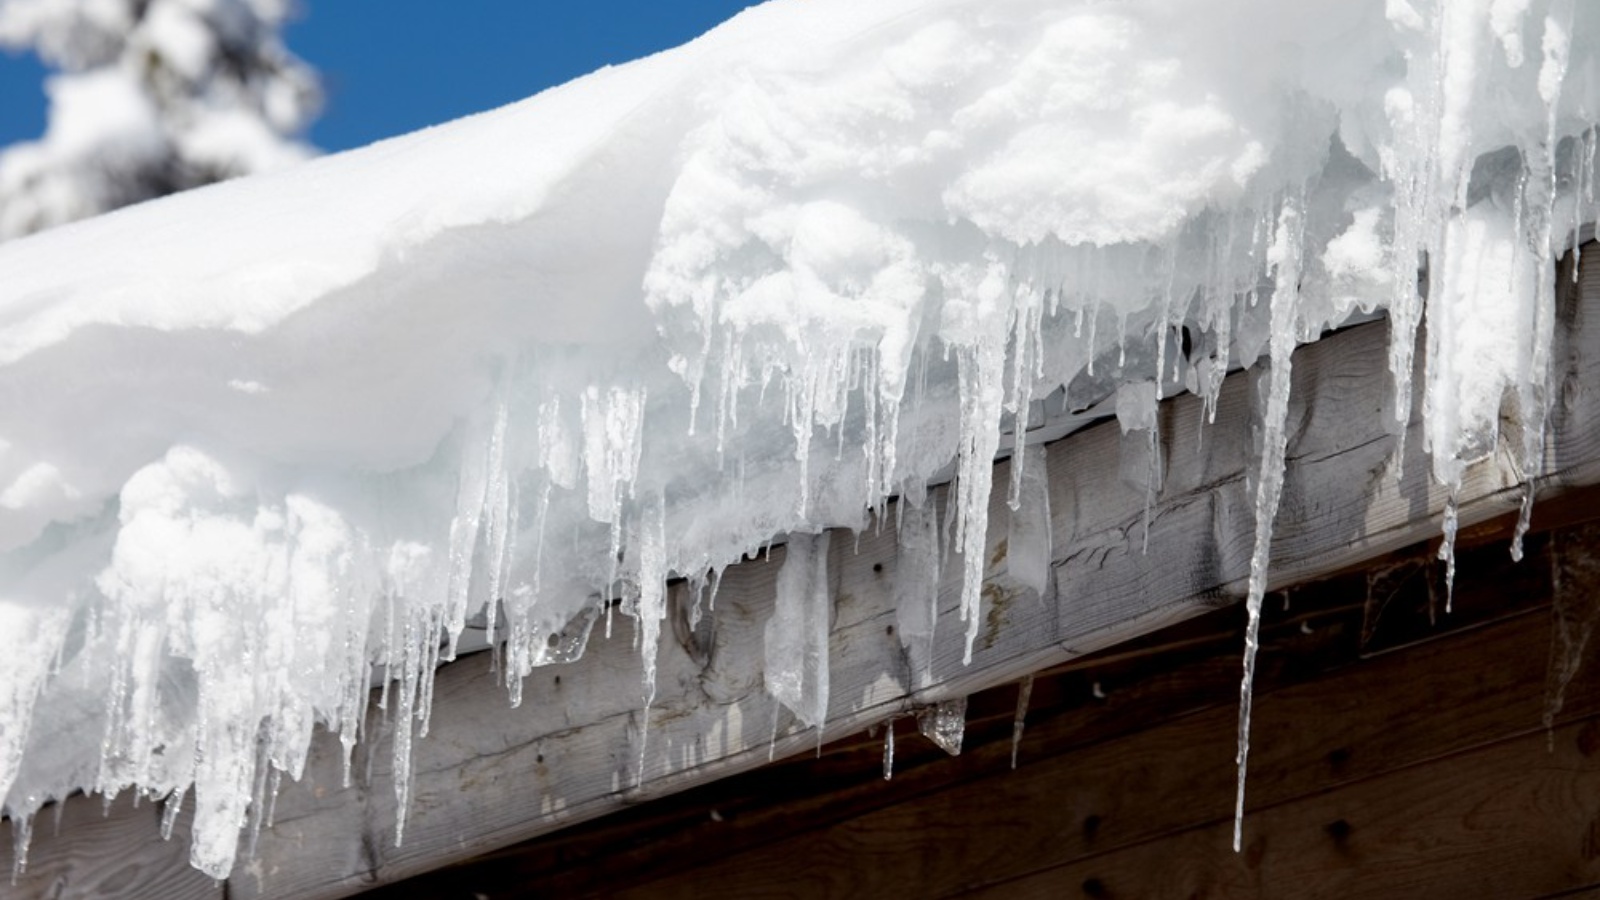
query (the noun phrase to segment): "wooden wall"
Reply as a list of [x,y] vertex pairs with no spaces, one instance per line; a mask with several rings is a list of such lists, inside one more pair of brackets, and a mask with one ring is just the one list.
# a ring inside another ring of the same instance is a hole
[[1590,491],[1538,512],[1546,530],[1530,538],[1524,562],[1510,561],[1504,519],[1463,535],[1453,612],[1447,614],[1436,544],[1411,547],[1366,569],[1269,596],[1255,714],[1243,853],[1231,851],[1242,610],[1226,609],[1035,676],[1017,770],[1010,769],[1017,684],[972,696],[966,752],[951,759],[918,735],[909,717],[896,722],[897,762],[892,782],[882,780],[882,730],[614,815],[368,894],[375,898],[650,897],[1550,897],[1600,891],[1600,664],[1578,669],[1549,728],[1544,721],[1559,674],[1570,660],[1594,655],[1574,645],[1600,614],[1600,524],[1575,524],[1600,512],[1600,498]]

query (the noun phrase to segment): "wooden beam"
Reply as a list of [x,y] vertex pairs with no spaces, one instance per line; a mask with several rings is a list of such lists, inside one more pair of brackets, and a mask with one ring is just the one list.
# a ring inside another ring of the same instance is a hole
[[[963,665],[964,629],[957,623],[958,575],[953,565],[939,584],[940,622],[926,680],[917,677],[893,626],[899,547],[893,527],[833,539],[828,564],[835,599],[830,658],[832,692],[825,736],[802,728],[764,692],[761,648],[784,550],[727,571],[710,622],[692,635],[684,623],[681,591],[673,598],[677,624],[659,650],[656,702],[644,709],[640,668],[628,620],[609,641],[596,634],[580,662],[537,671],[527,682],[523,706],[510,710],[485,654],[459,660],[437,673],[431,735],[414,745],[412,804],[403,845],[395,847],[388,725],[376,713],[368,723],[357,785],[343,787],[338,740],[318,733],[304,779],[281,791],[274,825],[261,832],[254,856],[242,859],[227,883],[231,897],[339,897],[465,858],[653,797],[742,771],[927,704],[977,691],[1235,601],[1243,594],[1253,538],[1253,375],[1231,376],[1221,391],[1215,425],[1202,427],[1203,406],[1192,396],[1169,399],[1160,411],[1162,490],[1150,511],[1148,553],[1144,550],[1145,489],[1121,478],[1122,439],[1115,425],[1087,429],[1050,446],[1048,467],[1053,561],[1043,597],[1008,569],[1007,463],[995,469],[981,632],[971,665]],[[1408,426],[1402,479],[1389,476],[1387,330],[1380,322],[1333,335],[1296,353],[1286,482],[1273,545],[1271,581],[1275,587],[1311,579],[1436,534],[1447,497],[1429,478],[1418,418]],[[1600,269],[1589,269],[1583,291],[1565,290],[1555,360],[1557,398],[1545,466],[1536,476],[1547,493],[1600,478]],[[1459,497],[1461,522],[1468,525],[1516,508],[1523,474],[1507,449],[1471,467]],[[54,840],[36,839],[35,860],[59,856]],[[126,828],[143,832],[153,825],[129,818]]]
[[1223,822],[1036,873],[963,896],[993,898],[1057,898],[1073,894],[1110,897],[1264,897],[1351,898],[1401,896],[1423,898],[1535,896],[1568,892],[1600,883],[1600,863],[1594,851],[1593,823],[1600,814],[1600,767],[1592,757],[1600,740],[1600,717],[1474,749],[1418,769],[1399,771],[1362,783],[1298,799],[1259,813],[1257,835],[1240,855],[1230,852],[1231,823]]

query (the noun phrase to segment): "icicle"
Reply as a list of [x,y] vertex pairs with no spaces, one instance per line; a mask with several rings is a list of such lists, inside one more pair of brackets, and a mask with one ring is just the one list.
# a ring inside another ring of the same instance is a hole
[[826,532],[820,535],[790,534],[786,555],[776,581],[776,603],[774,613],[765,628],[765,683],[768,693],[791,710],[803,724],[821,730],[827,715],[829,692],[828,646],[832,599],[829,588],[827,561],[831,536]]
[[1085,354],[1086,363],[1085,370],[1088,375],[1093,376],[1095,363],[1098,353],[1097,329],[1099,316],[1099,311],[1096,300],[1092,298],[1088,301],[1089,309],[1089,330],[1086,341]]
[[1145,495],[1143,526],[1143,546],[1147,552],[1151,513],[1161,474],[1158,437],[1159,387],[1155,382],[1127,382],[1119,386],[1114,397],[1116,414],[1122,435],[1120,474],[1125,483],[1142,487]]
[[609,524],[611,537],[608,574],[608,584],[615,584],[623,530],[622,507],[624,495],[631,496],[641,457],[646,394],[643,389],[631,390],[614,386],[604,393],[592,385],[582,397],[583,462],[587,470],[588,515],[595,521]]
[[932,681],[933,642],[938,613],[938,587],[940,575],[940,555],[938,513],[934,500],[930,497],[920,506],[911,506],[904,498],[900,502],[899,554],[894,569],[893,588],[897,635],[907,654],[913,688],[925,686]]
[[267,806],[265,818],[267,828],[272,828],[275,821],[275,811],[276,801],[280,792],[282,771],[274,766],[269,776],[269,782],[267,790]]
[[1531,518],[1536,492],[1532,479],[1524,484],[1522,497],[1519,507],[1519,512],[1510,548],[1510,555],[1514,562],[1522,561],[1524,554],[1524,539],[1531,525]]
[[1422,20],[1412,8],[1393,4],[1386,10],[1396,31],[1414,35],[1418,46],[1407,54],[1409,87],[1392,89],[1385,108],[1396,143],[1384,156],[1384,174],[1394,186],[1394,234],[1392,252],[1392,290],[1388,305],[1389,329],[1389,369],[1394,386],[1393,427],[1396,438],[1389,468],[1398,483],[1402,473],[1406,429],[1412,408],[1413,357],[1423,301],[1416,272],[1441,224],[1440,202],[1435,196],[1435,185],[1441,178],[1437,153],[1445,77],[1440,69],[1446,39],[1442,22],[1449,10],[1441,8],[1430,23]]
[[1150,533],[1155,499],[1161,488],[1163,474],[1159,418],[1155,425],[1147,431],[1147,445],[1148,466],[1145,484],[1145,494],[1142,521],[1142,531],[1141,554],[1148,554]]
[[1520,389],[1524,436],[1523,459],[1527,479],[1511,546],[1512,559],[1521,560],[1523,538],[1530,525],[1535,490],[1533,482],[1543,468],[1545,433],[1549,417],[1550,359],[1554,336],[1556,274],[1552,259],[1555,252],[1555,214],[1558,197],[1557,151],[1559,146],[1559,102],[1570,58],[1570,29],[1574,10],[1572,0],[1555,0],[1546,21],[1541,46],[1544,56],[1538,79],[1538,91],[1547,111],[1542,157],[1537,157],[1540,170],[1530,173],[1530,186],[1537,186],[1534,196],[1529,199],[1530,212],[1534,218],[1533,245],[1526,250],[1533,258],[1536,270],[1532,352]]
[[983,334],[973,346],[961,348],[959,356],[959,373],[962,422],[956,486],[956,545],[963,558],[961,617],[967,625],[963,664],[970,664],[980,625],[981,590],[985,571],[988,504],[992,483],[992,467],[999,440],[999,427],[1003,405],[1003,373],[1005,358],[1003,338],[992,334]]
[[1010,764],[1012,771],[1017,768],[1019,752],[1025,726],[1025,721],[1034,681],[1034,676],[1030,674],[1020,682],[1017,703],[1013,722]]
[[28,855],[32,835],[33,815],[26,813],[11,816],[13,836],[13,863],[11,881],[14,886],[20,877],[26,872]]
[[952,756],[960,756],[964,734],[967,698],[963,696],[957,699],[945,701],[919,709],[916,716],[920,733]]
[[1026,290],[1020,293],[1012,311],[1013,323],[1011,343],[1012,363],[1012,393],[1004,408],[1013,414],[1013,447],[1010,488],[1008,502],[1011,509],[1017,510],[1021,502],[1027,445],[1027,438],[1035,375],[1038,365],[1037,345],[1041,328],[1042,298],[1036,291]]
[[[1205,362],[1208,377],[1202,385],[1202,398],[1208,424],[1214,424],[1222,388],[1229,365],[1229,349],[1232,345],[1233,321],[1233,310],[1231,300],[1232,285],[1224,285],[1209,292],[1206,301],[1210,314],[1210,325],[1215,341],[1214,356]],[[1236,221],[1230,216],[1224,251],[1230,261],[1234,251]],[[1204,428],[1197,428],[1197,441],[1203,440]]]
[[515,539],[518,522],[519,493],[516,481],[508,470],[507,428],[508,414],[504,405],[498,418],[489,462],[490,480],[486,501],[488,506],[487,567],[485,574],[486,590],[484,605],[486,640],[494,647],[498,647],[495,638],[498,609],[507,591],[507,575],[516,549]]
[[[533,521],[530,527],[533,545],[527,564],[526,580],[503,593],[508,622],[508,635],[506,643],[507,664],[504,675],[511,707],[520,707],[522,700],[522,681],[531,671],[540,648],[532,646],[531,642],[543,636],[535,635],[530,619],[540,594],[546,524],[550,505],[551,477],[539,477],[536,483]],[[609,609],[610,604],[600,598],[599,603]]]
[[1165,396],[1163,379],[1169,336],[1173,286],[1175,275],[1175,266],[1169,252],[1166,262],[1166,281],[1155,326],[1157,341],[1155,360],[1155,370],[1156,398],[1159,402]]
[[1267,401],[1262,418],[1262,444],[1255,502],[1255,544],[1252,556],[1247,599],[1247,623],[1239,720],[1238,777],[1233,845],[1236,852],[1241,849],[1252,695],[1262,602],[1268,579],[1272,525],[1278,508],[1283,482],[1287,438],[1286,429],[1291,378],[1292,354],[1295,347],[1304,226],[1299,198],[1286,201],[1280,213],[1275,236],[1267,257],[1274,279],[1271,307],[1270,363]]
[[[668,576],[666,557],[665,512],[665,497],[658,494],[647,502],[641,516],[638,544],[639,550],[638,578],[639,596],[637,612],[640,625],[641,649],[645,678],[645,705],[644,734],[648,736],[648,712],[656,691],[656,659],[660,638],[661,624],[666,615],[666,580]],[[641,739],[641,764],[644,743]]]
[[1455,544],[1458,526],[1457,488],[1451,487],[1444,511],[1443,520],[1443,537],[1437,558],[1446,563],[1446,614],[1453,612],[1453,587],[1456,573]]
[[250,817],[245,855],[247,859],[255,859],[260,831],[264,823],[266,779],[269,766],[264,758],[265,742],[257,740],[256,784],[251,794]]
[[448,593],[444,615],[450,642],[448,656],[454,658],[456,640],[465,621],[475,552],[488,499],[491,457],[498,454],[498,448],[486,450],[486,445],[498,444],[503,439],[505,410],[502,403],[493,421],[486,429],[482,426],[469,429],[464,436],[457,496],[457,512],[450,526],[449,545],[449,561],[450,569]]
[[1050,580],[1052,541],[1047,448],[1042,444],[1020,462],[1014,458],[1012,465],[1017,474],[1012,481],[1021,488],[1020,500],[1010,517],[1007,541],[1006,565],[1009,576],[1020,585],[1032,591],[1041,601],[1046,597]]
[[885,781],[892,780],[893,774],[895,746],[895,718],[890,718],[885,724],[886,732],[884,741],[883,758],[883,777]]

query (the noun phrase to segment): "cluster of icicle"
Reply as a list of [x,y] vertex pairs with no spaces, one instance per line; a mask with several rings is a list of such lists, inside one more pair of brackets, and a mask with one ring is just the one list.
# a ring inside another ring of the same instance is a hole
[[[1397,436],[1411,415],[1417,331],[1426,322],[1425,432],[1436,478],[1451,487],[1496,444],[1502,397],[1512,394],[1524,426],[1523,467],[1538,472],[1547,410],[1555,259],[1592,218],[1600,8],[1567,0],[1062,4],[934,3],[832,48],[809,67],[740,66],[682,99],[665,189],[642,287],[660,341],[618,360],[599,348],[538,345],[499,355],[487,390],[429,462],[401,471],[309,474],[211,448],[179,443],[128,481],[105,516],[55,530],[12,584],[70,585],[89,601],[32,608],[18,621],[58,657],[53,669],[0,658],[7,712],[24,722],[77,679],[102,702],[0,730],[0,780],[24,853],[29,816],[66,785],[167,795],[171,814],[195,786],[194,865],[219,878],[232,870],[241,832],[267,821],[281,775],[301,776],[314,725],[340,735],[348,769],[376,677],[394,732],[394,781],[403,832],[413,739],[427,734],[434,671],[471,625],[488,632],[514,705],[534,667],[574,659],[613,605],[635,621],[645,705],[650,703],[670,577],[687,578],[698,616],[725,568],[779,539],[789,547],[765,641],[768,688],[803,725],[822,729],[828,712],[827,528],[863,529],[898,497],[902,550],[925,564],[900,587],[900,640],[925,647],[937,624],[937,570],[957,566],[968,659],[978,629],[992,465],[1005,433],[1021,434],[1044,397],[1078,410],[1112,398],[1125,426],[1150,429],[1160,397],[1187,389],[1213,409],[1226,372],[1267,360],[1239,751],[1242,796],[1257,629],[1283,472],[1292,349],[1360,311],[1388,310]],[[49,765],[48,740],[87,720],[105,736],[92,760]],[[1015,440],[1011,503],[1040,490],[1026,441]],[[934,512],[927,485],[954,473],[947,514]],[[1238,53],[1241,33],[1261,45]]]

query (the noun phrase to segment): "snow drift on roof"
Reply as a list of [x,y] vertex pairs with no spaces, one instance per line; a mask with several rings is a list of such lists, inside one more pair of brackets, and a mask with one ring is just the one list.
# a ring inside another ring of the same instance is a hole
[[[1417,327],[1427,317],[1426,430],[1436,476],[1449,485],[1495,445],[1503,396],[1516,397],[1530,463],[1542,452],[1556,255],[1592,215],[1600,7],[1568,1],[1039,0],[777,0],[680,49],[598,73],[512,106],[281,172],[208,188],[0,246],[0,797],[19,821],[72,789],[196,792],[195,865],[222,878],[272,771],[298,777],[316,723],[354,744],[376,666],[399,719],[426,733],[431,673],[474,621],[502,642],[513,701],[532,667],[575,657],[610,597],[639,623],[647,703],[669,575],[701,583],[775,537],[862,525],[895,494],[921,508],[928,482],[954,469],[953,528],[908,514],[929,562],[961,566],[967,635],[977,628],[991,465],[1005,431],[1021,432],[1044,398],[1077,409],[1110,399],[1129,427],[1148,427],[1158,397],[1185,389],[1213,399],[1227,369],[1270,356],[1250,607],[1258,609],[1281,476],[1290,350],[1358,310],[1386,309],[1392,321],[1396,432],[1409,414]],[[806,725],[821,726],[829,705],[812,572],[793,571],[767,634],[768,683]],[[404,810],[409,739],[396,740],[396,784]]]

